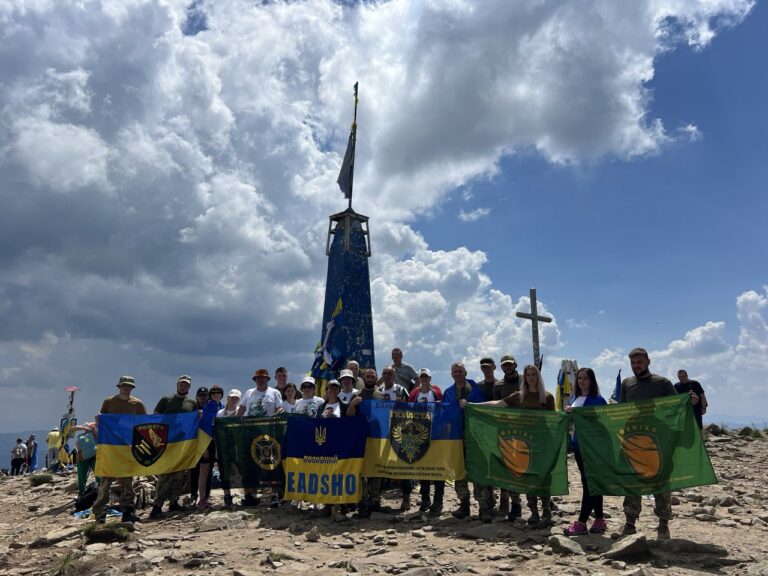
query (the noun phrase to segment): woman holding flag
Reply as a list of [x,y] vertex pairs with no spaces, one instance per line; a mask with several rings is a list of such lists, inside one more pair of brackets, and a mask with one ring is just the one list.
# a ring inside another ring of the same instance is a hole
[[[574,455],[581,476],[582,490],[582,498],[578,519],[568,528],[564,532],[566,536],[581,535],[590,533],[602,533],[607,529],[603,511],[603,495],[590,496],[589,490],[576,434],[574,434],[572,442]],[[570,413],[576,408],[586,406],[605,405],[606,401],[600,394],[594,371],[590,368],[585,367],[578,370],[576,377],[576,384],[574,400],[563,410]],[[594,511],[595,520],[588,531],[586,523],[592,511]]]

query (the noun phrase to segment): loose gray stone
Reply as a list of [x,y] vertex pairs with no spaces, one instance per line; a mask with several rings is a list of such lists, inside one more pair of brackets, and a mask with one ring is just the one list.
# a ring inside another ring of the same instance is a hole
[[313,526],[305,535],[305,539],[309,542],[318,542],[321,536],[319,530],[318,526]]
[[614,559],[618,559],[648,554],[649,549],[646,537],[642,534],[636,534],[618,540],[608,551],[603,554],[603,558]]
[[580,545],[567,537],[558,535],[551,535],[548,541],[554,552],[563,555],[584,555],[584,552]]

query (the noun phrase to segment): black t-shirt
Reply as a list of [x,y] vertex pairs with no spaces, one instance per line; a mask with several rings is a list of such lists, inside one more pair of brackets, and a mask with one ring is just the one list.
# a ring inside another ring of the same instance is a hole
[[[690,380],[686,383],[678,382],[674,385],[676,391],[680,394],[689,393],[692,391],[700,397],[705,393],[702,387],[698,381]],[[698,403],[692,406],[695,414],[701,417],[702,407],[701,400]]]

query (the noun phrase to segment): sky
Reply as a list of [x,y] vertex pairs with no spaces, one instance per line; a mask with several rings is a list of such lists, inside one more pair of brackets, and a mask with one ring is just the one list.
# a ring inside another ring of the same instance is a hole
[[562,358],[593,367],[607,395],[620,368],[629,376],[628,350],[638,345],[649,349],[652,370],[675,381],[679,367],[701,382],[711,405],[705,421],[763,423],[767,409],[762,379],[768,370],[767,111],[768,10],[764,3],[740,0],[431,1],[334,2],[330,0],[278,1],[19,0],[0,4],[0,388],[0,433],[49,428],[66,408],[65,386],[78,385],[77,414],[90,420],[123,373],[136,377],[136,393],[151,409],[184,372],[198,385],[248,389],[255,368],[286,366],[293,382],[309,369],[321,330],[327,217],[347,207],[335,183],[348,137],[353,108],[352,85],[360,82],[354,208],[371,218],[371,288],[378,369],[386,363],[392,346],[403,348],[406,362],[432,369],[435,383],[448,386],[450,363],[461,359],[478,378],[480,356],[513,353],[521,366],[532,360],[530,324],[514,315],[529,310],[528,289],[537,287],[540,311],[554,320],[541,328],[544,381],[552,391]]

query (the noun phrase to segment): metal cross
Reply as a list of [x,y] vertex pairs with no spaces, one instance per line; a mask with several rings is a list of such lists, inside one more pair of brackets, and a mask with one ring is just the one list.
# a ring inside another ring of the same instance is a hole
[[516,316],[522,318],[527,319],[532,321],[532,337],[533,345],[534,365],[539,367],[541,362],[540,353],[539,338],[538,323],[541,322],[548,323],[552,321],[552,317],[540,316],[537,312],[536,288],[530,288],[530,295],[531,313],[516,312]]

